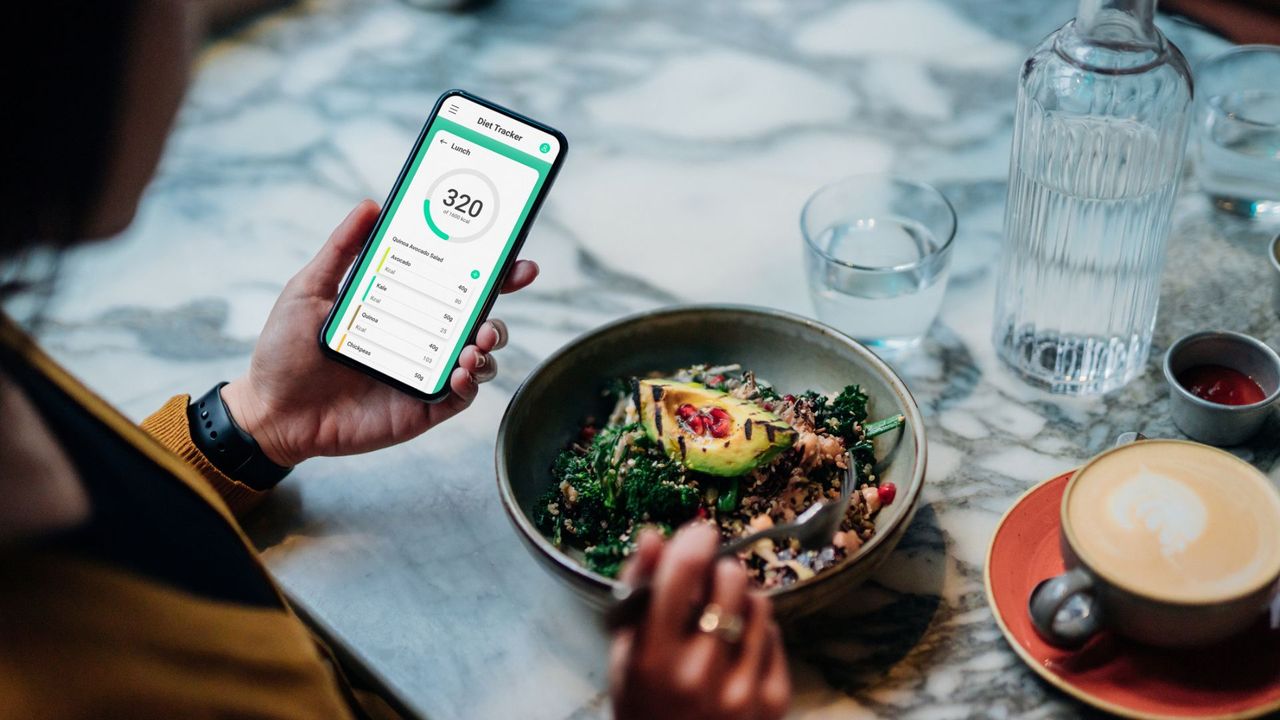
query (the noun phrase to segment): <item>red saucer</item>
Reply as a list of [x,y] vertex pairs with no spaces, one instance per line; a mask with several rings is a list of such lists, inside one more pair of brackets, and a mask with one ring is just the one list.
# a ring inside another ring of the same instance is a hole
[[1021,497],[1003,517],[990,543],[985,570],[986,596],[1002,633],[1019,656],[1046,681],[1091,706],[1123,716],[1145,720],[1173,718],[1222,719],[1252,718],[1280,709],[1280,634],[1261,620],[1255,629],[1219,646],[1189,650],[1171,650],[1147,647],[1105,632],[1078,651],[1063,651],[1047,645],[1035,634],[1027,610],[1028,594],[1039,581],[1064,571],[1059,546],[1061,496],[1072,474],[1068,473],[1037,485]]

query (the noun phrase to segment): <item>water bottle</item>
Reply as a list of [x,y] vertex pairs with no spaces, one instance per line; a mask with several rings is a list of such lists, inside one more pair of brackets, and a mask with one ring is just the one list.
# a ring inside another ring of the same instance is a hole
[[1046,38],[1024,63],[1019,82],[993,335],[998,356],[1031,383],[1055,393],[1078,395],[1100,394],[1121,387],[1143,370],[1148,356],[1173,205],[1182,168],[1192,95],[1190,72],[1182,54],[1152,23],[1157,0],[1081,0],[1077,17]]

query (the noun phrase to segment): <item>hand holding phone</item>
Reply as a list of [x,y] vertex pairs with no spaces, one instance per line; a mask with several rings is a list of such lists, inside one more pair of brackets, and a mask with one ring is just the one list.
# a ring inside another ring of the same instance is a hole
[[[235,422],[251,435],[274,464],[287,467],[317,455],[346,455],[371,451],[411,439],[466,408],[495,367],[488,353],[503,342],[496,324],[483,322],[497,293],[521,289],[538,274],[535,264],[515,260],[529,225],[562,161],[566,142],[559,133],[454,90],[442,97],[419,137],[385,206],[365,200],[339,225],[317,256],[292,278],[277,301],[258,340],[248,372],[221,389]],[[464,160],[478,156],[488,161],[470,168],[456,159],[438,166],[430,154],[429,139],[449,141],[448,149]],[[469,168],[492,179],[498,191],[468,191],[467,178],[454,175],[455,183],[442,176]],[[508,185],[493,164],[501,159],[514,174],[535,175],[532,185]],[[418,346],[403,343],[405,337],[423,337],[422,347],[437,355],[414,370]],[[375,288],[387,310],[367,312],[366,304],[380,275],[386,289]],[[447,288],[453,282],[454,296],[435,289],[409,272],[432,273],[429,279]],[[404,315],[421,322],[396,326],[392,304],[399,299]],[[386,360],[385,370],[342,340],[372,351]],[[497,206],[516,207],[518,215],[486,215]],[[423,316],[436,315],[442,335],[433,335]],[[488,224],[486,232],[466,237],[475,222]],[[399,258],[392,273],[374,262]],[[395,298],[391,289],[397,273],[403,281]],[[452,309],[438,299],[464,298]],[[363,373],[356,377],[329,357]],[[313,329],[321,324],[319,353]],[[431,206],[440,208],[427,224]],[[414,204],[422,206],[416,219],[412,210]],[[444,401],[424,406],[420,400]]]
[[463,350],[475,337],[525,239],[527,231],[563,161],[567,143],[559,131],[457,90],[444,93],[425,125],[371,233],[322,328],[319,338],[324,354],[421,400],[435,402],[449,395],[448,380]]
[[[497,364],[490,352],[499,348],[505,338],[505,327],[494,318],[481,323],[473,345],[461,352],[458,366],[448,378],[449,395],[440,403],[427,404],[374,378],[327,359],[316,342],[314,328],[320,326],[334,305],[340,286],[369,237],[382,211],[378,204],[367,199],[357,205],[335,229],[316,255],[289,280],[276,302],[255,345],[248,372],[222,388],[222,396],[237,424],[254,438],[271,461],[285,468],[312,457],[359,454],[391,446],[415,437],[466,409],[477,395],[479,385],[492,377]],[[516,260],[501,287],[502,293],[515,292],[533,282],[539,272],[535,262]]]

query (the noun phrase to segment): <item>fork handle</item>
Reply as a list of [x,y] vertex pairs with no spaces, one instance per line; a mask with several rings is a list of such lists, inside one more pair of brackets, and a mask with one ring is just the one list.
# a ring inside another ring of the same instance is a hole
[[640,624],[646,614],[652,599],[652,586],[646,582],[636,587],[622,586],[613,592],[614,601],[606,610],[604,616],[604,622],[607,629],[611,632],[627,627],[633,627]]
[[[651,602],[653,593],[651,584],[647,581],[634,587],[623,585],[616,588],[613,592],[613,601],[605,611],[604,622],[607,629],[612,632],[625,627],[632,627],[639,624],[643,619]],[[720,546],[716,553],[716,558],[733,557],[741,550],[768,536],[764,531],[734,541]]]

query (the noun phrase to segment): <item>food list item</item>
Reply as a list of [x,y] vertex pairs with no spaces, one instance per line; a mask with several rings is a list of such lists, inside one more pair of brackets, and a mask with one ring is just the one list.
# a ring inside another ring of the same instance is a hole
[[522,124],[515,134],[497,132],[511,123],[497,124],[485,117],[486,108],[461,98],[450,98],[450,111],[434,120],[387,215],[375,233],[375,242],[365,254],[333,323],[327,328],[326,343],[340,354],[351,357],[425,393],[439,393],[462,346],[477,320],[487,293],[508,256],[559,148],[547,134]]

